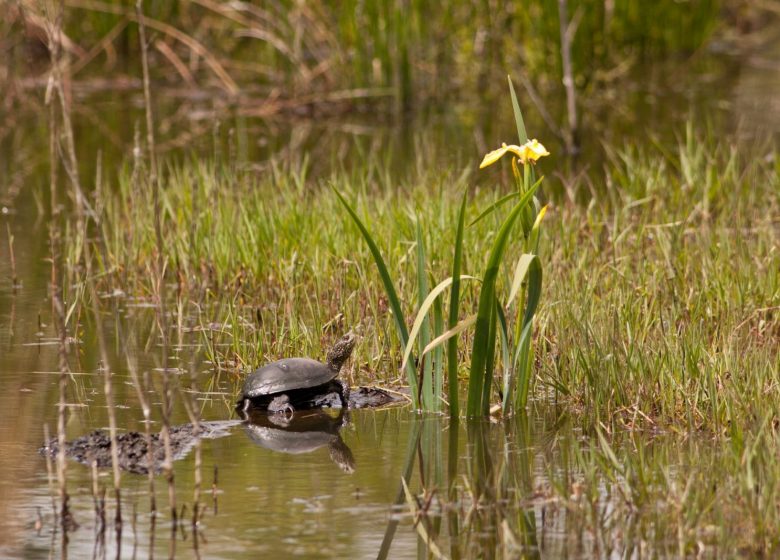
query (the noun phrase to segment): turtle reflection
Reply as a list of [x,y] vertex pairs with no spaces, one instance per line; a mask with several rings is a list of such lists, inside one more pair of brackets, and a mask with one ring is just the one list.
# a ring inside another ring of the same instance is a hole
[[342,409],[336,417],[321,410],[298,411],[290,414],[268,414],[263,411],[250,410],[245,413],[243,427],[250,439],[257,445],[276,452],[292,454],[303,454],[312,452],[326,445],[332,461],[346,473],[351,474],[355,469],[355,461],[351,451],[341,438],[339,431],[346,423],[346,415]]

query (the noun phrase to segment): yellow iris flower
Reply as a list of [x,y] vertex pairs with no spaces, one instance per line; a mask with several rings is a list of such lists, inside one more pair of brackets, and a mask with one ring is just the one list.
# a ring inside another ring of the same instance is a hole
[[550,155],[544,146],[535,139],[531,139],[521,146],[502,144],[502,147],[487,154],[480,165],[480,169],[484,168],[496,162],[508,152],[515,154],[522,164],[530,163],[535,163],[539,158]]

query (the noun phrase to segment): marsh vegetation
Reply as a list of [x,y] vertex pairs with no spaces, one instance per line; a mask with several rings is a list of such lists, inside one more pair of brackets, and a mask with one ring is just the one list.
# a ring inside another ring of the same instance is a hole
[[[459,558],[774,555],[780,542],[780,161],[776,155],[780,111],[770,93],[777,80],[778,25],[764,10],[734,2],[528,2],[505,8],[464,1],[443,12],[424,2],[353,2],[337,10],[323,3],[119,2],[69,1],[2,4],[3,95],[0,261],[0,411],[0,554],[10,556],[253,556],[285,550],[299,556]],[[236,416],[235,403],[249,371],[285,356],[324,357],[334,342],[350,329],[360,338],[339,377],[349,384],[379,386],[405,398],[404,406],[298,415],[291,421]],[[44,440],[52,453],[35,453]]]

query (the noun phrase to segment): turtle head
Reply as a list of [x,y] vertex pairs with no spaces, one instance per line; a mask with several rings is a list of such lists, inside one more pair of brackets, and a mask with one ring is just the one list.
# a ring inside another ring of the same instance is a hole
[[327,364],[329,368],[336,372],[338,372],[350,356],[357,341],[357,337],[354,333],[349,332],[338,341],[329,352],[327,356]]

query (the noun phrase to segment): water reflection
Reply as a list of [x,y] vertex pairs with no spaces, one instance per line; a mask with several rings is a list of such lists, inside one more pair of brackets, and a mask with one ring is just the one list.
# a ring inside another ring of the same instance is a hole
[[246,417],[246,421],[243,427],[250,440],[257,445],[275,452],[297,455],[310,453],[323,447],[327,447],[331,460],[344,472],[350,474],[355,471],[355,461],[352,452],[342,439],[339,432],[345,424],[347,415],[343,409],[338,409],[338,417],[321,410],[298,411],[289,415],[281,414],[267,414],[261,411],[250,410]]
[[[121,534],[112,525],[114,501],[104,499],[98,516],[94,496],[102,497],[106,476],[96,477],[100,490],[94,494],[90,467],[69,468],[72,513],[80,528],[67,536],[70,557],[91,556],[97,538],[108,557],[152,554],[166,556],[173,540],[179,554],[190,556],[197,532],[199,553],[208,558],[251,558],[281,550],[304,557],[327,554],[353,558],[445,557],[449,558],[624,557],[681,555],[692,547],[729,550],[741,539],[739,524],[725,525],[714,532],[707,528],[717,519],[732,519],[740,512],[732,504],[755,497],[729,450],[707,441],[670,435],[582,433],[569,417],[553,405],[537,403],[528,414],[496,422],[454,422],[443,416],[419,416],[405,407],[352,411],[348,423],[346,415],[306,410],[285,421],[259,414],[230,421],[203,421],[205,427],[222,427],[221,437],[202,441],[203,493],[200,504],[200,521],[195,531],[189,522],[196,479],[194,454],[182,455],[175,464],[176,494],[181,513],[174,532],[167,514],[149,517],[150,498],[145,476],[129,474],[122,478],[122,510],[127,513]],[[0,496],[4,511],[14,511],[18,526],[0,542],[0,555],[46,558],[52,545],[58,551],[63,543],[59,526],[51,514],[52,502],[41,457],[25,472],[15,470],[17,492]],[[167,512],[164,485],[157,490],[158,512]],[[207,406],[203,416],[210,417],[221,411]],[[218,479],[209,475],[218,468]]]
[[[242,413],[243,420],[211,421],[173,426],[169,430],[172,461],[178,461],[188,457],[198,440],[223,438],[231,435],[233,428],[240,425],[252,443],[273,452],[298,455],[311,453],[323,447],[327,448],[331,460],[345,473],[352,474],[355,470],[355,460],[352,452],[341,437],[340,431],[348,422],[348,412],[340,408],[335,415],[323,410],[311,410],[271,414],[259,410],[251,409]],[[120,469],[135,474],[148,474],[150,467],[155,474],[161,473],[165,459],[165,453],[162,434],[158,433],[145,434],[134,430],[117,435],[117,448]],[[105,430],[97,430],[66,443],[65,452],[68,458],[85,465],[103,469],[111,468],[110,436]],[[57,438],[52,438],[39,450],[45,455],[55,458],[58,450]]]

